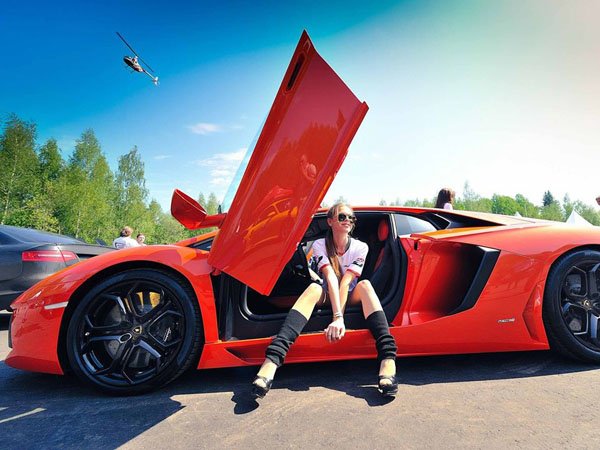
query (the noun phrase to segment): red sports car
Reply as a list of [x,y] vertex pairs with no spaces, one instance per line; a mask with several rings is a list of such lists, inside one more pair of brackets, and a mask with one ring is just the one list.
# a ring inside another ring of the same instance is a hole
[[[343,161],[349,145],[368,109],[349,89],[317,53],[307,35],[303,34],[279,89],[263,129],[235,179],[233,188],[224,200],[221,214],[210,216],[193,199],[176,190],[171,211],[187,228],[216,227],[220,230],[173,245],[139,247],[108,253],[76,264],[36,284],[16,300],[9,335],[11,351],[5,362],[14,368],[57,374],[72,372],[91,385],[109,393],[138,393],[166,384],[192,366],[202,369],[261,364],[271,336],[277,332],[292,302],[311,281],[307,260],[313,241],[324,236],[327,227],[325,213],[317,209]],[[363,274],[377,291],[397,342],[399,356],[556,349],[572,357],[600,363],[600,290],[600,228],[579,229],[556,223],[487,214],[419,208],[387,207],[357,207],[355,236],[370,246]],[[359,308],[350,306],[344,314],[348,332],[341,342],[329,345],[322,331],[330,322],[330,309],[317,309],[287,357],[288,362],[375,358],[375,347]]]

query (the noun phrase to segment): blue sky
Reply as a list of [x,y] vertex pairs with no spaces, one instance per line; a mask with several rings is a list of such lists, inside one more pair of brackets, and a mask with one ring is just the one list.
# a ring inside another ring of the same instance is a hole
[[[0,115],[12,112],[38,125],[38,143],[56,137],[65,157],[71,153],[76,140],[86,128],[93,128],[113,169],[119,157],[137,144],[145,164],[149,194],[167,208],[172,190],[177,187],[191,194],[215,192],[221,200],[229,181],[267,113],[300,34],[306,28],[319,51],[370,110],[326,199],[330,203],[341,194],[356,205],[433,196],[441,186],[453,186],[460,196],[465,180],[481,195],[521,193],[537,204],[549,188],[560,200],[565,193],[592,205],[600,190],[596,169],[600,160],[600,27],[600,5],[587,1],[536,0],[487,2],[473,0],[439,1],[388,1],[240,2],[160,1],[50,2],[5,0],[0,15]],[[114,33],[118,30],[161,77],[157,88],[143,75],[129,73],[120,59],[130,53]]]

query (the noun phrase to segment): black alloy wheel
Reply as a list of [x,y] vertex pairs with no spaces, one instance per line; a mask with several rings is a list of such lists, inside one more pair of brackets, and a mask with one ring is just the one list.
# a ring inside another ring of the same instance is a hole
[[70,364],[77,376],[85,382],[105,392],[112,394],[138,394],[161,386],[175,379],[197,361],[201,348],[201,323],[199,306],[192,289],[182,280],[156,269],[135,269],[111,276],[94,287],[84,296],[71,317],[66,337],[67,351]]
[[600,252],[593,250],[580,250],[567,255],[558,261],[549,273],[544,300],[543,315],[548,338],[552,348],[563,354],[573,358],[590,362],[600,362]]

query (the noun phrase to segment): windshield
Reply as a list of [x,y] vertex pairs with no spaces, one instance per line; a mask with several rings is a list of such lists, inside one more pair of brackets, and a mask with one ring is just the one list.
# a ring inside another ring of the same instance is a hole
[[230,184],[220,207],[220,213],[226,213],[230,208],[246,169],[257,142],[259,136],[266,120],[266,117],[262,122],[251,144],[248,148],[237,170],[237,171]]

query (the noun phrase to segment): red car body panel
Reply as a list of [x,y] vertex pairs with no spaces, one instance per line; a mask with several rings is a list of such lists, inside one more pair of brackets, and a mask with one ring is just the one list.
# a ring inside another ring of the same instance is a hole
[[[346,155],[349,145],[368,109],[365,103],[360,102],[337,75],[317,53],[307,34],[303,33],[293,56],[261,133],[258,138],[250,160],[227,215],[213,244],[209,260],[210,264],[265,295],[270,293],[283,268],[295,250],[313,215],[323,199]],[[263,217],[274,203],[285,206],[284,211]]]

